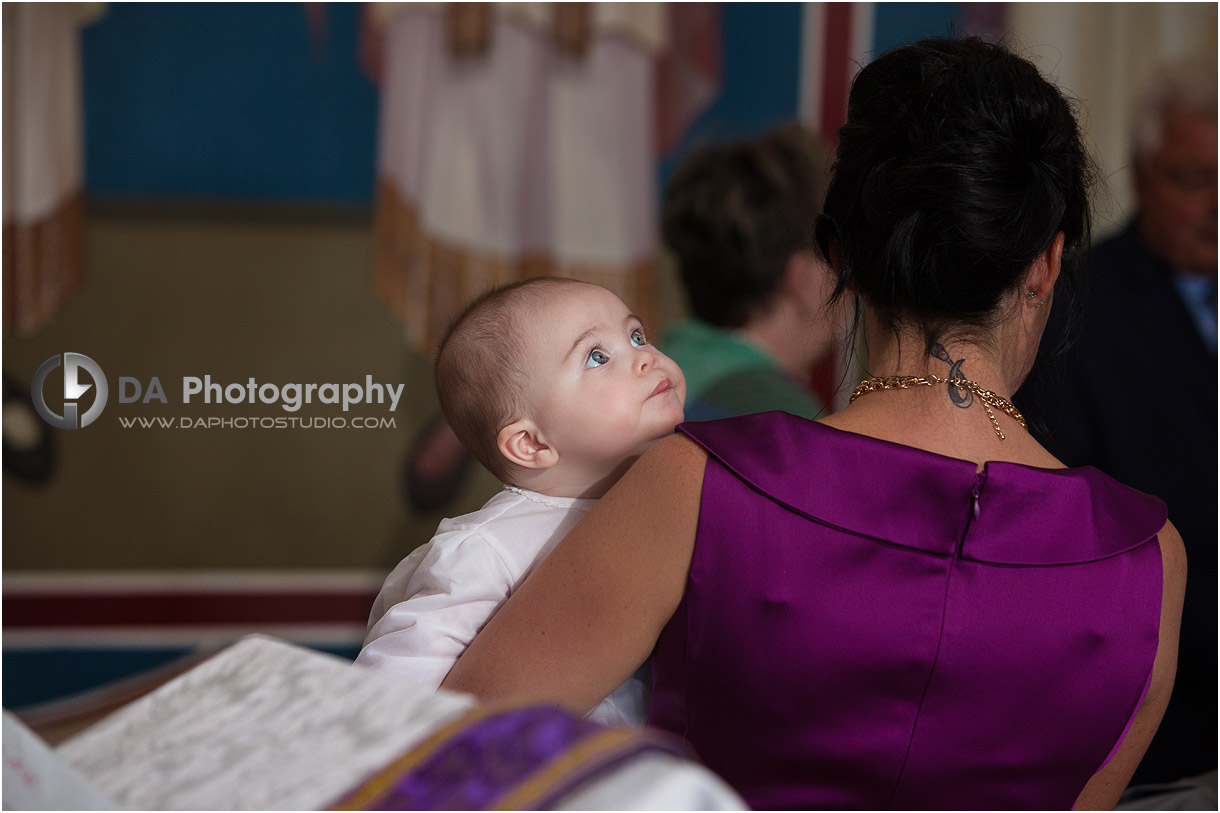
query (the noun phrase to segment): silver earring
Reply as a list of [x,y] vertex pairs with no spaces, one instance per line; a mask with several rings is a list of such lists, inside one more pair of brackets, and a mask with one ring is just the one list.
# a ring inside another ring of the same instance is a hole
[[1027,298],[1030,299],[1034,299],[1036,296],[1036,292],[1032,290],[1029,290],[1027,294]]

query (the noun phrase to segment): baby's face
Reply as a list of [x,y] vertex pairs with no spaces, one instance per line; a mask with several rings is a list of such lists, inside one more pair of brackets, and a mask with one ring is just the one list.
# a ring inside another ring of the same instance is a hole
[[678,365],[647,342],[641,322],[616,295],[599,286],[582,284],[561,287],[524,320],[526,334],[523,368],[526,372],[525,409],[560,456],[561,465],[580,467],[587,472],[607,474],[627,459],[641,454],[656,441],[669,434],[682,421],[686,387],[684,376]]

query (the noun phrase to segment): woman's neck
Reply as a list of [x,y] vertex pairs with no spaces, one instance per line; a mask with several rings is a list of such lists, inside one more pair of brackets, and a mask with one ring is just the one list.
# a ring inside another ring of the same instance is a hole
[[[917,331],[894,332],[881,330],[873,323],[868,338],[869,355],[864,375],[877,378],[907,377],[924,381],[907,383],[905,388],[887,382],[864,389],[847,408],[823,420],[831,426],[978,463],[998,459],[1049,467],[1060,465],[1031,438],[1011,410],[1002,407],[1024,375],[1020,361],[1015,362],[987,345],[958,339],[944,339],[928,350],[925,338]],[[954,378],[965,379],[978,387],[956,387],[948,382]],[[985,402],[979,390],[990,391]]]
[[965,341],[942,340],[933,344],[929,350],[922,337],[897,338],[891,335],[869,340],[867,375],[875,377],[933,377],[942,379],[962,378],[1005,396],[1011,395],[1010,376],[1005,373],[1004,366],[988,348]]

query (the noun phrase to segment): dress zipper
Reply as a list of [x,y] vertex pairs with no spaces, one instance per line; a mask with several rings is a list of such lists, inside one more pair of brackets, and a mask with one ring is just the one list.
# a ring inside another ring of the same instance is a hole
[[986,469],[977,473],[972,490],[972,496],[973,500],[972,509],[973,519],[977,521],[980,516],[980,495],[982,487],[986,479]]

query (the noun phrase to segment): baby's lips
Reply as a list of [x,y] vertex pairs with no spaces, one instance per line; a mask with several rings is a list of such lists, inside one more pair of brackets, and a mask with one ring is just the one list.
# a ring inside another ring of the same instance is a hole
[[669,378],[663,378],[657,385],[652,392],[649,397],[650,398],[673,389],[673,385]]

